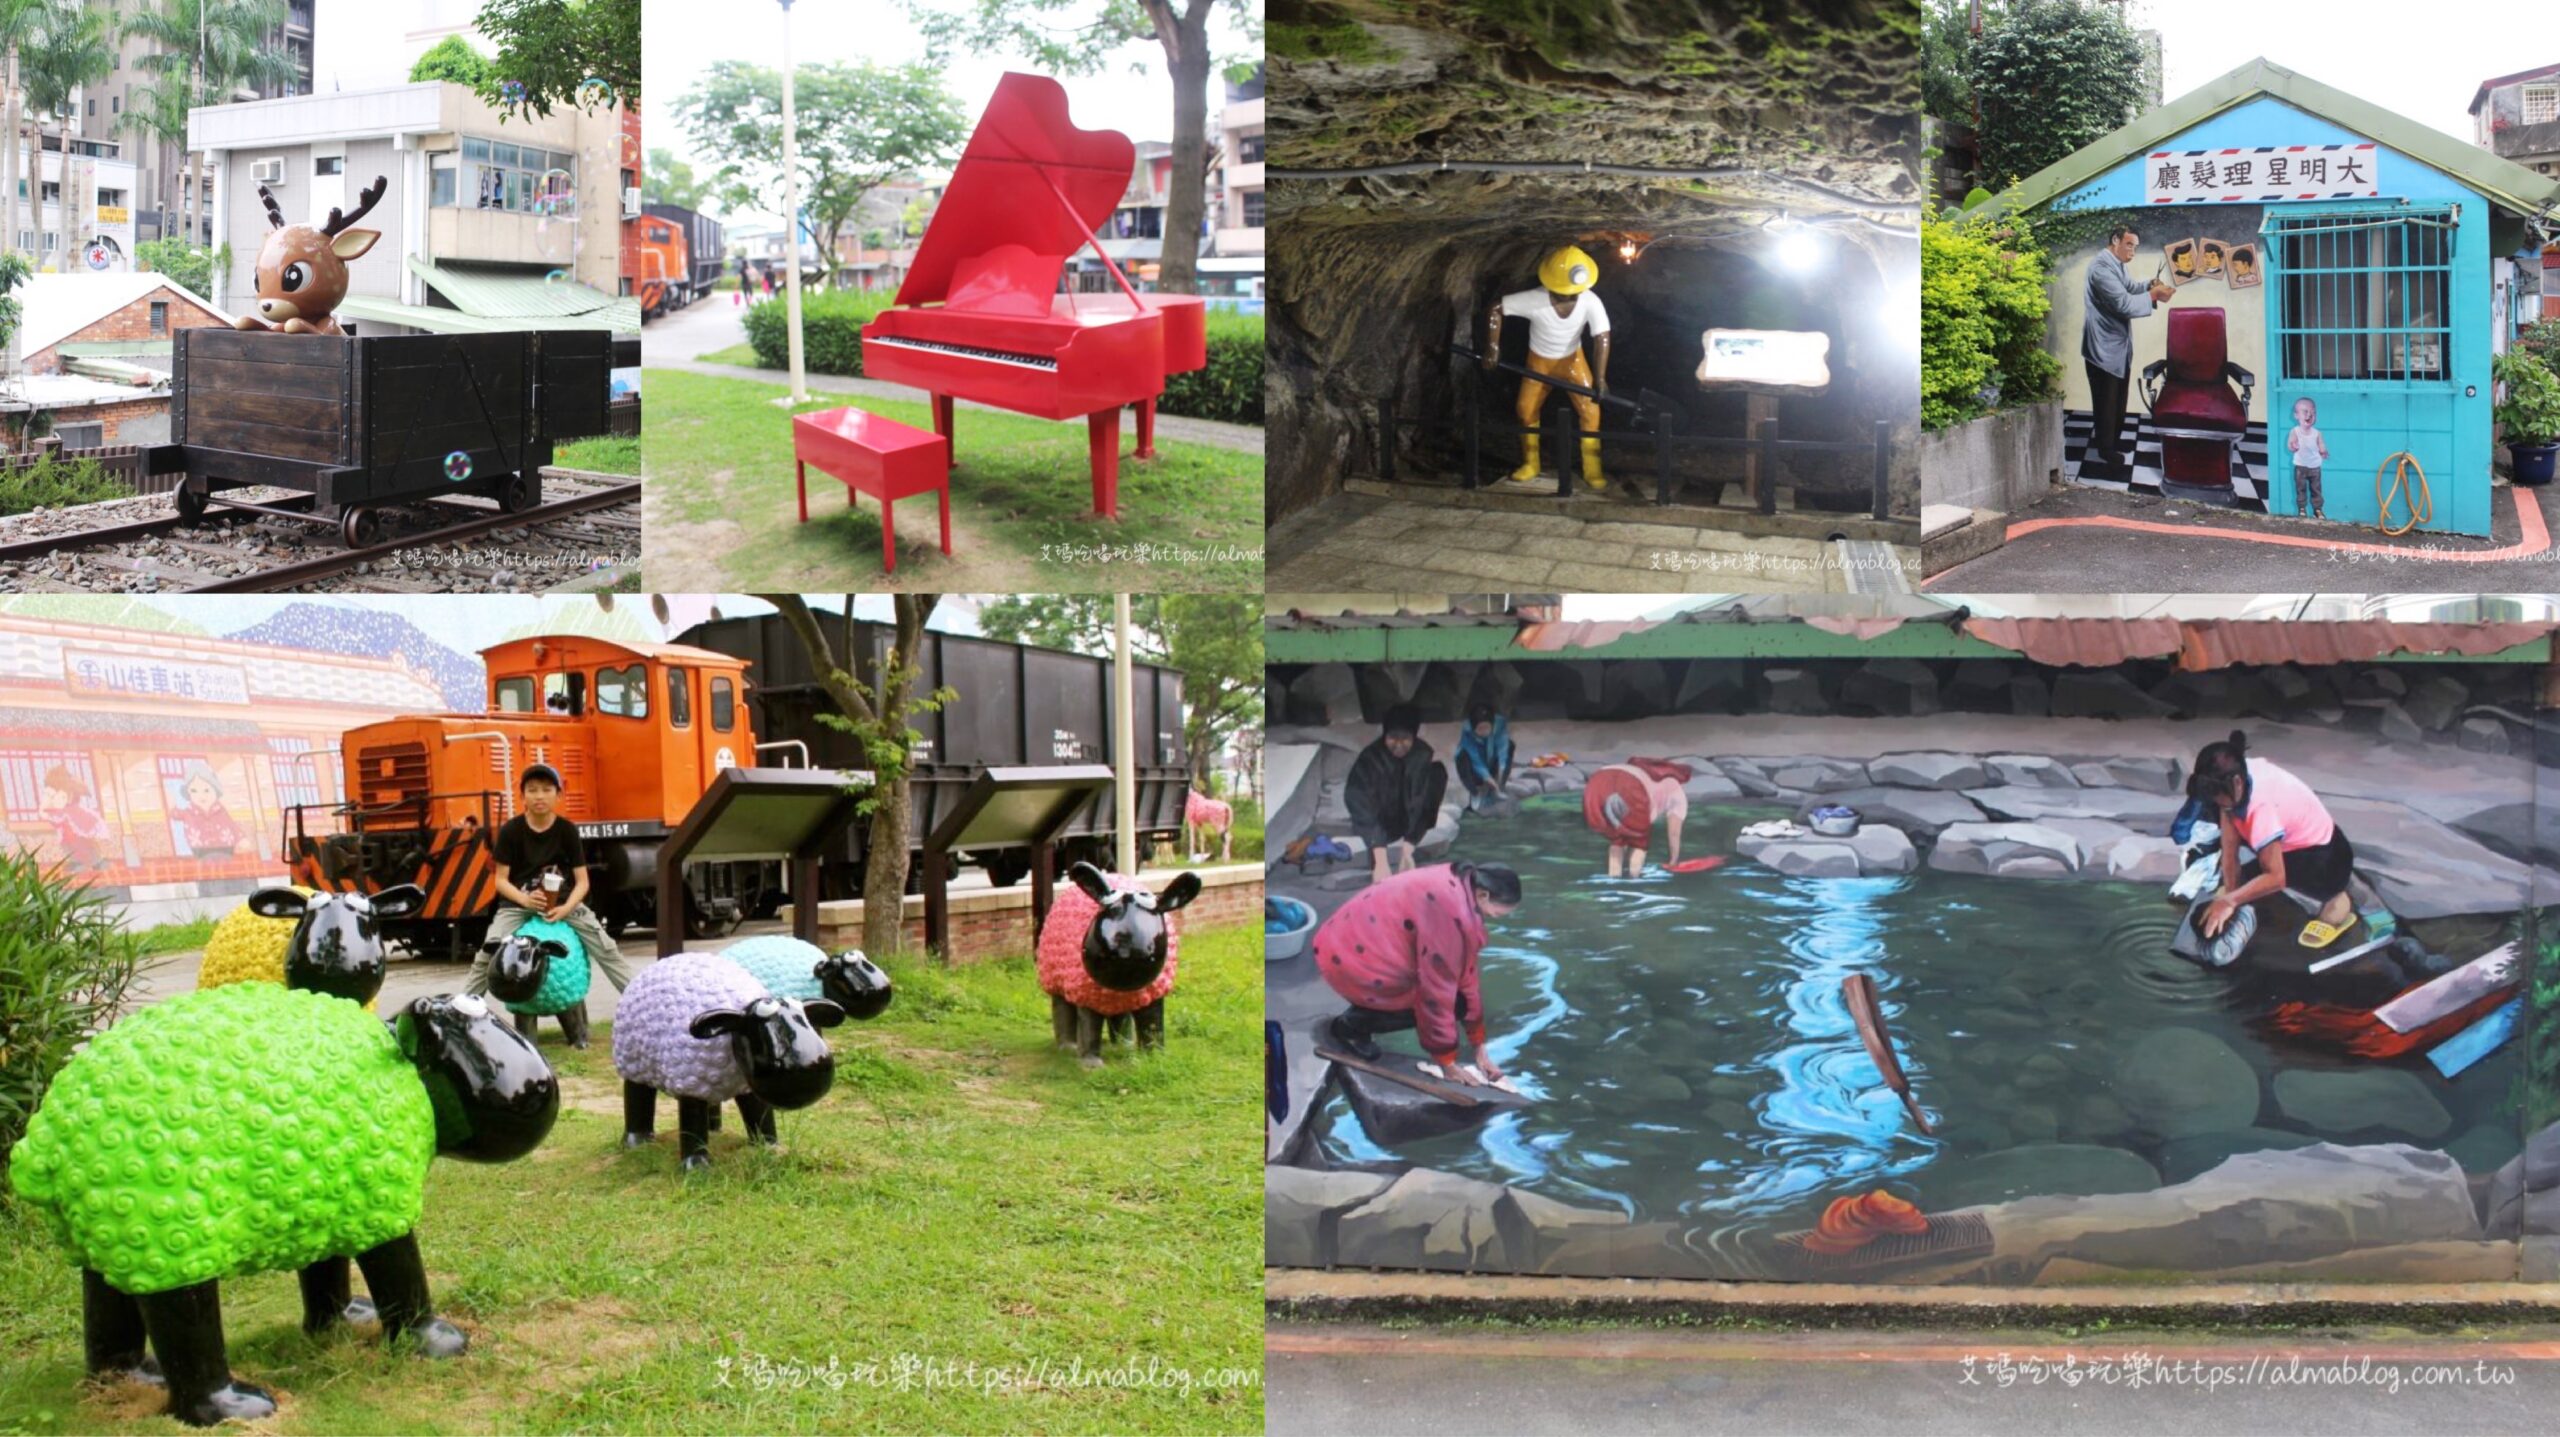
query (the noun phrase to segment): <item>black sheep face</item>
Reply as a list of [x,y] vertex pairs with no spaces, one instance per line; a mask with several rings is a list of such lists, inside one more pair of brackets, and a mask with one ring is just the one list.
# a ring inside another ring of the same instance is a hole
[[841,1024],[846,1010],[826,998],[807,1002],[766,996],[741,1009],[717,1009],[698,1016],[688,1028],[692,1037],[707,1040],[726,1033],[754,1094],[776,1109],[800,1109],[816,1103],[832,1086],[834,1063],[831,1050],[819,1030]]
[[529,1040],[504,1021],[479,996],[439,995],[418,998],[400,1013],[394,1025],[399,1046],[417,1068],[436,1116],[438,1151],[471,1161],[502,1162],[524,1156],[540,1144],[557,1119],[560,1095],[558,1079]]
[[1104,874],[1091,863],[1077,863],[1069,872],[1074,883],[1101,906],[1084,935],[1082,963],[1094,983],[1116,992],[1143,990],[1160,976],[1167,960],[1168,934],[1167,916],[1192,902],[1202,887],[1197,873],[1181,872],[1161,894],[1113,888]]
[[490,959],[489,992],[503,1003],[531,1002],[546,981],[549,964],[566,958],[570,950],[560,941],[519,932],[483,945],[483,951]]
[[865,1021],[877,1017],[889,1007],[893,996],[890,977],[859,950],[848,950],[842,954],[823,959],[815,965],[814,973],[826,998],[840,1007],[848,1018]]
[[309,898],[289,887],[260,889],[247,900],[252,911],[266,917],[299,919],[287,948],[286,986],[370,1003],[380,990],[387,968],[387,945],[379,929],[380,920],[405,918],[423,906],[425,894],[415,885],[400,885],[374,894],[322,892]]

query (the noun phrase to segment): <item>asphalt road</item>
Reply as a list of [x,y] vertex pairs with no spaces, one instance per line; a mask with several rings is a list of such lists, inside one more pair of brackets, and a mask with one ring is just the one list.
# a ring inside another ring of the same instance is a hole
[[[2188,503],[2077,488],[2062,490],[2011,516],[2011,538],[2005,546],[1928,580],[1922,587],[1931,593],[2539,592],[2560,587],[2560,486],[2537,489],[2499,488],[2494,494],[2492,535],[2485,539],[2413,535],[2391,540],[2376,530],[2231,512]],[[2200,530],[2209,528],[2318,540],[2317,547],[2069,524],[2021,534],[2019,528],[2035,521],[2105,516]],[[2537,505],[2555,546],[2529,557],[2504,560],[2449,560],[2443,556],[2506,549],[2525,537],[2512,498],[2521,494]],[[2343,545],[2385,547],[2389,554],[2330,546]]]
[[2475,1434],[2548,1432],[2560,1383],[2560,1332],[2505,1334],[2496,1340],[2398,1334],[2115,1334],[2065,1343],[2048,1334],[1912,1333],[1712,1333],[1639,1329],[1506,1330],[1462,1327],[1387,1330],[1359,1325],[1275,1324],[1266,1339],[1266,1434],[1424,1432],[1499,1437],[1503,1434],[1824,1434],[2016,1434],[2318,1433],[2323,1437],[2416,1432]]

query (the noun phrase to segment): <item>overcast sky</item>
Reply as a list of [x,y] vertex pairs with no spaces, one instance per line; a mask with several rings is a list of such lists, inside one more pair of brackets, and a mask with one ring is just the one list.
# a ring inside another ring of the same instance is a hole
[[[2133,0],[2127,16],[2134,25],[2162,32],[2166,98],[2174,99],[2255,58],[2263,58],[2469,143],[2473,140],[2468,106],[2481,80],[2560,60],[2560,28],[2549,5],[2532,0],[2424,0],[2405,6],[2229,3],[2225,0]],[[2522,43],[2537,24],[2548,42],[2539,47]]]
[[[778,66],[783,23],[780,5],[758,0],[733,0],[715,5],[701,0],[650,0],[644,11],[644,136],[647,147],[670,149],[701,173],[716,167],[702,159],[673,117],[673,107],[714,61],[735,59]],[[925,46],[903,7],[892,0],[799,0],[790,10],[794,59],[801,64],[825,61],[894,64],[923,58]],[[1139,141],[1170,139],[1173,96],[1160,45],[1152,41],[1125,47],[1096,75],[1063,78],[1074,122],[1081,128],[1118,130]],[[972,126],[1005,70],[1034,68],[1017,56],[974,55],[954,58],[943,77]],[[1211,20],[1212,49],[1222,58],[1238,55],[1243,42],[1224,22],[1223,6]],[[1208,104],[1212,117],[1224,101],[1223,82],[1213,73]],[[779,224],[779,208],[761,218]],[[962,0],[940,0],[948,8]]]

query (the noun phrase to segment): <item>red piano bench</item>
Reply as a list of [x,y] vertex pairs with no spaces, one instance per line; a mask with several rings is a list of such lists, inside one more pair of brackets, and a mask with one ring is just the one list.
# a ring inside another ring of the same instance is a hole
[[949,446],[945,437],[848,407],[792,417],[801,522],[808,521],[806,472],[813,465],[847,485],[849,506],[858,492],[882,501],[884,569],[895,572],[893,501],[927,491],[939,495],[941,551],[950,555]]

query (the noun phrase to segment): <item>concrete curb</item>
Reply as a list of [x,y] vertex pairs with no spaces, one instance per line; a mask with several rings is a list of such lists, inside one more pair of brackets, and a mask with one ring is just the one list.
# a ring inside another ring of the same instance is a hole
[[1409,1318],[1546,1323],[1727,1325],[1740,1322],[1817,1327],[1965,1329],[2082,1324],[2102,1320],[2151,1328],[2389,1322],[2419,1328],[2560,1320],[2560,1284],[2218,1283],[2174,1286],[2013,1288],[1492,1276],[1266,1268],[1266,1315],[1270,1321],[1337,1322]]

